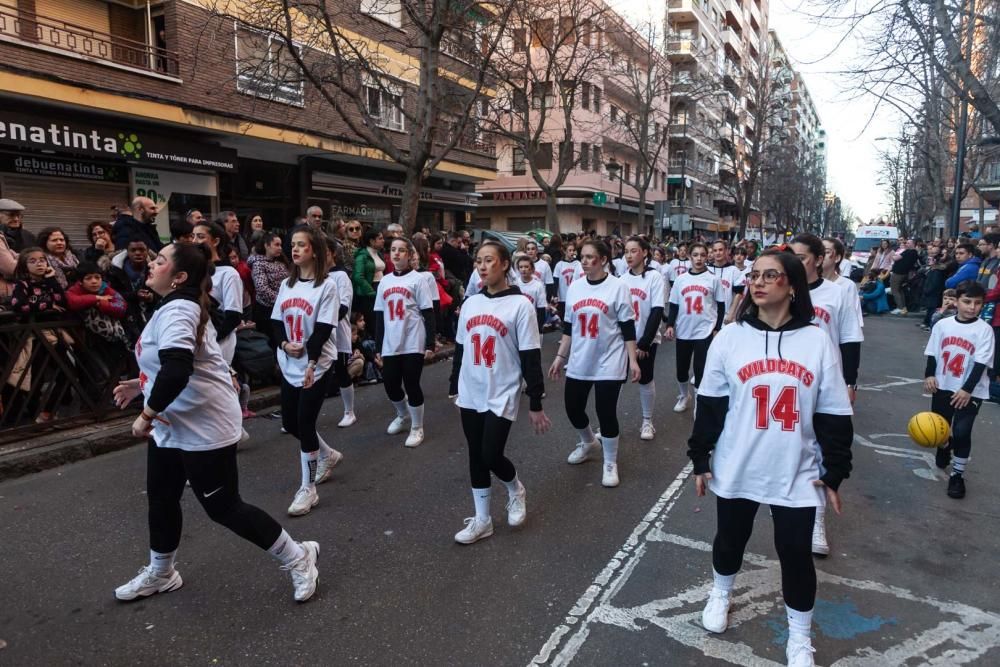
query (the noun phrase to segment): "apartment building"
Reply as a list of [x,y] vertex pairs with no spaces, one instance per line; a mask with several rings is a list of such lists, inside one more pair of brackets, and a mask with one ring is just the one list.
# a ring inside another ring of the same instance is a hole
[[[196,206],[207,214],[224,209],[262,213],[268,227],[285,227],[309,205],[321,205],[328,217],[357,218],[369,223],[386,224],[397,216],[403,178],[401,168],[363,142],[304,79],[280,39],[235,20],[213,18],[211,0],[0,0],[0,197],[14,198],[28,207],[27,225],[64,225],[73,243],[84,244],[83,229],[90,220],[108,219],[111,206],[124,204],[137,195],[149,195],[164,207],[156,221],[164,237],[170,222]],[[471,221],[477,198],[475,182],[495,177],[495,148],[475,136],[460,142],[427,181],[420,197],[419,223],[435,229]],[[412,61],[412,54],[393,52],[386,42],[402,42],[409,22],[399,6],[360,0],[349,30],[394,62]],[[409,103],[416,79],[400,72],[397,99],[378,87],[368,89],[366,122],[384,128],[400,146],[407,146],[408,132],[397,102]],[[457,57],[442,56],[442,75],[463,86],[463,65]]]
[[[558,190],[558,231],[563,233],[593,230],[598,233],[627,235],[649,230],[653,225],[655,202],[666,200],[668,148],[665,138],[669,116],[669,96],[642,99],[636,95],[635,76],[668,71],[670,66],[660,52],[649,49],[643,38],[601,3],[596,3],[601,25],[589,27],[576,48],[593,50],[594,54],[577,54],[577,61],[591,63],[584,76],[562,81],[536,81],[525,94],[530,97],[529,126],[541,128],[543,140],[537,166],[546,183],[552,183],[561,160],[572,166],[564,183]],[[476,227],[498,230],[523,231],[546,227],[546,196],[533,177],[521,146],[508,138],[497,138],[497,178],[478,184],[479,202],[475,220]],[[628,129],[634,127],[640,105],[649,110],[650,141],[647,146],[662,144],[651,171],[643,211],[639,211],[640,189],[643,183],[642,154]],[[542,50],[539,34],[558,26],[578,25],[580,21],[554,15],[536,20],[534,25],[512,27],[513,41],[507,46],[516,53]],[[564,107],[572,104],[573,141],[564,146]],[[531,53],[531,63],[545,63],[545,53]],[[649,58],[657,59],[651,68]]]
[[674,71],[674,86],[672,90],[668,190],[674,229],[722,233],[732,231],[736,209],[731,190],[719,186],[727,179],[739,178],[745,167],[747,148],[759,138],[752,114],[752,89],[759,85],[756,63],[767,44],[767,0],[667,0],[666,29],[668,35],[667,52]]

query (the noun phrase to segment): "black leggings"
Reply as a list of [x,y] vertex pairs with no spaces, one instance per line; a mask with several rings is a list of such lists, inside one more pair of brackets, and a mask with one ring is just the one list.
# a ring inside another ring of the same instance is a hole
[[658,344],[652,344],[645,358],[640,358],[637,360],[641,373],[639,384],[644,385],[648,384],[654,380],[655,360]]
[[972,441],[971,436],[973,425],[982,403],[982,399],[972,398],[964,409],[956,410],[950,403],[953,396],[953,392],[938,389],[932,396],[932,411],[942,416],[951,425],[951,435],[949,441],[949,446],[954,456],[960,458],[968,458],[971,452]]
[[348,364],[350,357],[349,353],[338,352],[334,366],[334,372],[333,377],[340,388],[350,387],[353,383],[348,370]]
[[299,439],[301,451],[309,453],[318,451],[319,445],[316,429],[317,421],[325,398],[328,378],[324,375],[308,389],[291,386],[286,380],[282,379],[281,392],[281,405],[282,425],[286,432]]
[[489,488],[491,484],[491,470],[501,481],[510,482],[516,477],[515,466],[503,455],[512,422],[497,416],[491,412],[477,412],[473,410],[461,408],[461,422],[468,443],[471,486],[478,489]]
[[693,383],[697,387],[701,380],[704,370],[708,349],[712,340],[712,337],[694,340],[676,339],[677,378],[678,382],[687,382],[689,378],[689,371],[693,357],[694,371]]
[[[815,569],[811,552],[812,535],[816,512],[816,507],[788,507],[771,505],[774,528],[774,542],[781,566],[782,586],[784,601],[790,608],[800,611],[808,611],[814,608],[817,586]],[[717,530],[712,549],[713,567],[720,575],[734,575],[740,570],[746,545],[752,533],[754,521],[759,503],[745,499],[728,499],[717,496]]]
[[601,435],[610,438],[619,437],[619,425],[617,417],[617,404],[620,391],[624,381],[615,381],[611,380],[597,381],[580,380],[566,377],[564,398],[567,415],[574,429],[585,429],[590,423],[586,411],[586,407],[592,386],[595,394],[595,404]]
[[158,553],[171,553],[178,548],[182,532],[183,518],[180,500],[185,489],[185,482],[189,479],[195,495],[210,518],[263,549],[269,549],[280,537],[282,528],[272,517],[262,510],[243,501],[239,494],[236,445],[205,451],[188,451],[172,448],[159,448],[151,438],[148,443],[147,468],[147,493],[150,548]]
[[382,356],[383,366],[382,371],[385,390],[390,401],[397,402],[407,398],[409,406],[416,407],[423,405],[424,397],[420,385],[420,380],[424,364],[424,355],[416,353]]

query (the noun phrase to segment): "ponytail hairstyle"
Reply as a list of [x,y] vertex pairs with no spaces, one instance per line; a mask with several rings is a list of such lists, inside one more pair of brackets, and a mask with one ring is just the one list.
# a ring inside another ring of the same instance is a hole
[[422,233],[419,237],[415,235],[412,243],[417,255],[420,268],[420,270],[427,270],[430,263],[430,245],[426,237]]
[[495,250],[501,264],[506,263],[505,275],[511,270],[511,254],[508,248],[502,244],[494,240],[487,240],[482,242],[477,250],[477,253],[485,248],[491,248]]
[[[809,287],[804,266],[797,256],[787,249],[768,249],[761,253],[757,259],[766,257],[775,259],[780,263],[793,293],[794,297],[789,307],[789,311],[792,318],[797,321],[811,322],[814,316],[814,310],[811,300]],[[736,322],[742,322],[759,316],[759,310],[749,293],[752,288],[748,275],[746,284],[747,295],[741,302],[736,313]]]
[[626,240],[624,245],[630,242],[636,242],[646,253],[642,274],[643,275],[649,270],[649,266],[652,259],[652,247],[645,237],[638,235],[633,235]]
[[[272,243],[274,239],[281,239],[278,235],[272,232],[264,232],[258,239],[254,246],[254,253],[263,257],[266,257],[266,247]],[[288,258],[285,255],[283,251],[276,259],[287,268],[289,264]]]
[[231,243],[222,226],[213,222],[212,223],[205,221],[195,226],[195,228],[202,227],[208,231],[213,243],[208,249],[211,253],[214,250],[216,257],[215,261],[221,261],[229,266],[229,256],[231,249]]
[[[293,245],[295,236],[302,234],[306,235],[313,254],[314,271],[313,282],[314,287],[320,287],[328,274],[326,254],[327,250],[326,237],[320,230],[308,225],[293,229],[292,237]],[[301,279],[298,265],[292,262],[289,271],[288,286],[292,287]]]
[[584,247],[589,245],[594,249],[601,259],[605,260],[605,268],[608,273],[614,275],[614,267],[611,261],[611,252],[607,244],[603,241],[596,239],[588,239],[579,245],[580,251]]
[[[821,264],[825,254],[825,248],[820,237],[809,233],[800,233],[792,238],[788,245],[796,244],[797,243],[807,246],[808,250],[816,259]],[[820,267],[819,272],[823,271]]]
[[211,278],[214,272],[214,267],[212,261],[212,249],[205,244],[172,244],[173,252],[172,262],[174,275],[184,271],[187,275],[186,281],[178,286],[197,291],[200,313],[196,333],[196,348],[200,348],[203,341],[206,325],[210,318],[210,302]]

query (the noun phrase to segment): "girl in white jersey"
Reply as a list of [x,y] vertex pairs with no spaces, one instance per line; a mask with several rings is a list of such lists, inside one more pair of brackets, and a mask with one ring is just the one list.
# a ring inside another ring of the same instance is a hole
[[857,310],[857,316],[860,326],[864,327],[864,321],[859,290],[857,283],[841,273],[846,249],[842,242],[833,236],[822,239],[824,250],[824,257],[822,263],[822,275],[825,280],[832,282],[846,290],[852,297]]
[[543,284],[546,295],[546,302],[556,294],[556,287],[552,268],[547,261],[539,257],[539,252],[537,243],[533,241],[528,241],[525,246],[525,250],[532,261],[534,266],[534,276]]
[[701,621],[706,630],[717,633],[725,631],[732,592],[759,505],[770,505],[789,629],[786,652],[787,664],[804,667],[814,665],[810,629],[816,594],[816,574],[809,547],[816,509],[829,503],[840,513],[839,485],[851,472],[852,410],[840,372],[838,351],[826,335],[810,323],[813,311],[803,266],[789,253],[769,251],[756,260],[747,279],[748,297],[741,303],[736,323],[723,328],[710,348],[704,377],[698,391],[696,417],[689,443],[697,496],[703,496],[709,487],[717,497],[717,532],[712,547],[713,585]]
[[565,307],[566,295],[571,284],[581,274],[582,270],[580,263],[576,258],[576,249],[574,243],[566,243],[563,247],[564,258],[556,264],[554,271],[554,278],[557,288],[557,313],[561,322],[565,317]]
[[216,321],[217,337],[226,361],[231,367],[236,347],[236,331],[242,320],[243,314],[243,284],[238,272],[227,260],[230,249],[229,242],[224,230],[219,225],[212,223],[204,223],[194,226],[194,241],[210,248],[215,269],[211,279],[211,297],[218,304]]
[[135,346],[140,378],[120,383],[113,392],[118,407],[124,407],[142,393],[145,407],[132,426],[133,435],[147,438],[147,496],[151,562],[133,579],[115,590],[118,600],[129,600],[179,589],[183,582],[174,564],[183,524],[181,501],[188,479],[194,494],[210,518],[267,551],[291,573],[297,601],[309,600],[316,588],[319,545],[315,542],[296,543],[269,514],[243,501],[239,493],[237,446],[241,429],[241,408],[208,313],[212,266],[209,249],[202,245],[178,244],[166,246],[150,265],[146,285],[162,299]]
[[[565,405],[569,420],[580,436],[580,441],[567,460],[570,464],[583,463],[594,455],[599,447],[603,449],[604,460],[602,486],[615,488],[619,483],[617,459],[619,436],[617,405],[621,387],[627,376],[635,383],[642,375],[638,365],[634,313],[626,285],[619,279],[609,274],[610,250],[604,242],[588,240],[580,246],[580,257],[584,276],[573,282],[567,295],[567,312],[559,347],[548,373],[552,379],[558,379],[565,367]],[[590,424],[586,411],[586,405],[592,388],[595,394],[595,406],[600,427],[600,446]]]
[[333,378],[339,387],[344,409],[344,415],[338,424],[339,428],[347,428],[356,423],[354,385],[348,371],[348,364],[352,351],[352,337],[350,320],[353,301],[353,285],[345,265],[344,246],[338,242],[327,238],[327,259],[329,268],[329,278],[335,283],[340,303],[337,316],[337,325],[334,333],[337,356],[334,366],[335,373]]
[[707,269],[708,248],[703,243],[692,243],[689,248],[692,268],[682,274],[673,282],[670,293],[666,332],[667,341],[676,339],[676,369],[679,392],[674,412],[684,412],[690,405],[689,372],[693,360],[694,374],[693,383],[696,389],[702,376],[709,346],[715,333],[722,327],[725,312],[724,295],[719,277]]
[[327,246],[323,235],[312,227],[305,227],[292,234],[292,265],[289,277],[282,282],[272,312],[272,322],[279,345],[277,356],[282,375],[281,394],[281,417],[284,430],[299,440],[301,483],[288,510],[288,515],[299,516],[309,513],[319,500],[316,485],[328,480],[334,467],[343,459],[342,454],[328,445],[318,434],[316,423],[325,398],[328,381],[327,372],[331,370],[337,357],[335,329],[341,305],[336,281],[330,279],[327,270]]
[[[822,278],[820,274],[825,251],[822,240],[813,234],[800,234],[793,238],[790,247],[803,264],[809,284],[810,297],[815,313],[814,322],[829,335],[835,346],[839,348],[843,377],[852,405],[855,399],[861,343],[864,339],[861,323],[861,316],[857,298],[841,286]],[[830,552],[825,526],[825,511],[821,507],[817,512],[813,540],[813,553],[825,558]]]
[[493,534],[493,526],[490,511],[491,472],[496,475],[508,490],[508,526],[520,526],[526,519],[525,489],[514,466],[504,455],[509,432],[517,416],[522,378],[526,381],[531,423],[536,433],[544,433],[552,425],[542,409],[544,390],[540,350],[540,340],[533,308],[517,287],[508,284],[506,277],[510,262],[509,251],[498,243],[486,242],[477,251],[476,270],[484,284],[484,289],[464,303],[460,316],[449,393],[457,396],[456,404],[460,407],[462,424],[469,445],[469,460],[475,516],[465,520],[466,527],[454,536],[457,543],[470,544]]
[[635,319],[636,333],[638,337],[637,348],[637,358],[640,369],[639,392],[643,419],[639,434],[642,440],[653,440],[655,433],[652,421],[655,396],[654,367],[657,349],[661,339],[659,330],[663,315],[666,296],[663,277],[651,264],[651,247],[645,239],[639,236],[633,236],[626,241],[624,254],[627,264],[627,270],[621,278],[628,289]]
[[536,314],[538,329],[541,333],[545,320],[546,306],[547,301],[545,287],[537,277],[534,268],[534,263],[529,256],[523,255],[516,261],[516,268],[519,273],[519,279],[515,284],[518,289],[528,300]]
[[425,359],[432,359],[435,346],[435,334],[433,304],[427,283],[420,273],[408,268],[415,251],[410,241],[401,237],[391,240],[390,259],[396,271],[383,277],[379,285],[375,303],[376,357],[381,361],[385,390],[396,411],[396,416],[388,426],[387,433],[391,435],[401,433],[409,421],[411,430],[404,444],[408,447],[417,447],[424,441],[424,397],[419,383]]

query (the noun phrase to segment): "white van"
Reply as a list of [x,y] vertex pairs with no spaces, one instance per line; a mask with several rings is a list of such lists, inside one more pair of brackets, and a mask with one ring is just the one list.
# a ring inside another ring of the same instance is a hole
[[882,225],[861,225],[855,232],[855,239],[852,253],[849,258],[856,267],[864,267],[870,255],[870,251],[873,247],[877,248],[883,239],[888,239],[893,246],[898,242],[899,236],[898,228],[894,226]]

